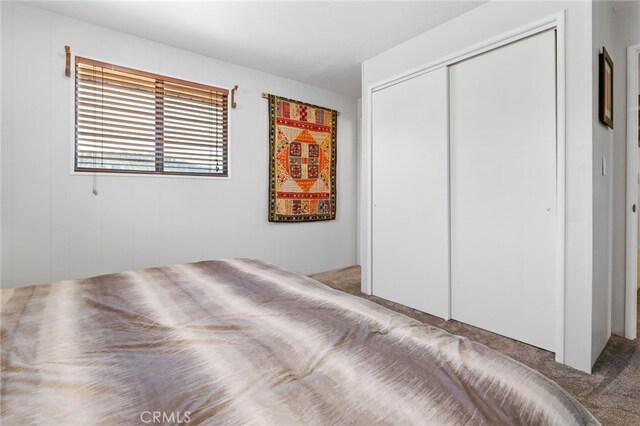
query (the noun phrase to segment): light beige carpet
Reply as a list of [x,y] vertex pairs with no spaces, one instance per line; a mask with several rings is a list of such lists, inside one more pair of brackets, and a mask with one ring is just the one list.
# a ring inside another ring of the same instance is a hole
[[571,394],[605,425],[640,425],[640,338],[632,341],[613,335],[595,365],[591,375],[576,370],[570,367],[556,363],[552,353],[454,320],[446,321],[428,314],[373,296],[360,294],[360,266],[353,266],[347,268],[310,275],[311,277],[333,288],[365,298],[425,323],[439,327],[452,333],[470,338],[504,354],[538,371],[555,381]]

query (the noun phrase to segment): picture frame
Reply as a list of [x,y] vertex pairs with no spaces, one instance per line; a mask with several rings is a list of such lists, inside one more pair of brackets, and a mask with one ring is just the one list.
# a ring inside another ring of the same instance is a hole
[[613,130],[613,65],[613,61],[603,45],[602,52],[599,56],[599,120]]

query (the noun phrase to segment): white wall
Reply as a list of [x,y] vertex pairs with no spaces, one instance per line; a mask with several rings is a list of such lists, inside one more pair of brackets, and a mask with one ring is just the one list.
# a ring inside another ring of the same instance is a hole
[[[20,4],[2,3],[2,260],[2,288],[203,259],[242,257],[260,258],[303,273],[311,273],[354,264],[356,248],[356,99],[145,40]],[[70,45],[73,53],[131,67],[194,81],[227,87],[239,84],[237,96],[238,108],[230,111],[230,180],[195,178],[109,176],[98,176],[98,197],[92,194],[92,176],[70,176],[72,79],[64,77],[64,44]],[[333,108],[341,112],[338,123],[338,194],[337,217],[335,221],[297,224],[269,223],[267,219],[268,183],[268,125],[266,101],[260,95],[264,91]]]
[[627,7],[615,11],[613,15],[613,46],[606,45],[614,62],[614,125],[612,145],[613,157],[613,180],[612,191],[613,215],[612,219],[613,235],[611,314],[611,330],[613,334],[624,335],[625,289],[626,228],[625,224],[626,210],[626,101],[627,93],[626,89],[627,51],[628,46],[640,43],[640,2],[633,2]]
[[[356,218],[357,216],[356,225],[356,259],[360,259],[361,245],[360,247],[361,237],[360,235],[361,229],[359,225],[361,211],[360,213],[361,206],[360,203],[361,196],[360,195],[360,187],[358,184],[356,187]],[[357,130],[358,128],[357,137],[356,157],[358,160],[361,156],[362,136],[362,98],[357,98]],[[360,161],[356,161],[356,174],[358,181],[360,178],[361,171],[360,168]]]
[[[614,61],[614,81],[620,79],[623,75],[622,67],[616,53],[614,38],[614,11],[610,1],[597,1],[592,3],[592,56],[593,60],[592,73],[592,91],[594,95],[592,105],[593,144],[592,148],[593,162],[593,224],[593,259],[592,337],[592,362],[595,360],[606,344],[611,333],[611,289],[612,267],[612,227],[613,177],[615,171],[613,167],[613,151],[614,133],[624,132],[625,128],[619,119],[625,113],[614,110],[614,130],[599,121],[599,57],[603,45]],[[606,166],[606,176],[603,172],[603,162]]]
[[[395,47],[363,63],[363,117],[368,115],[369,96],[366,89],[371,85],[415,67],[443,58],[455,52],[544,18],[566,9],[566,209],[565,333],[564,346],[565,363],[584,371],[590,371],[593,363],[591,328],[592,268],[592,113],[591,3],[586,2],[489,2],[434,29]],[[364,146],[361,165],[363,176],[369,173],[369,157]],[[364,215],[360,224],[362,234],[370,226]],[[361,258],[371,255],[363,247]]]
[[[4,103],[2,95],[3,67],[2,55],[0,53],[0,178],[2,174],[2,146],[1,142],[2,132],[2,111]],[[2,239],[2,212],[1,203],[2,205],[1,194],[2,190],[1,179],[0,180],[0,286],[1,288],[2,266],[2,252],[3,244],[1,243]],[[3,20],[2,17],[2,8],[0,5],[0,51],[3,44],[2,30],[1,29]]]

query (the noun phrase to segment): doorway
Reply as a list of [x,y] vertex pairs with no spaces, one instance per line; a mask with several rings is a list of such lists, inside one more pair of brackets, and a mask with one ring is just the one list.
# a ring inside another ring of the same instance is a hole
[[638,321],[640,317],[638,310],[640,303],[640,222],[638,213],[640,193],[640,176],[639,172],[640,156],[640,44],[628,47],[627,64],[627,207],[626,222],[627,226],[626,237],[626,254],[625,311],[625,337],[629,339],[637,339],[639,326]]

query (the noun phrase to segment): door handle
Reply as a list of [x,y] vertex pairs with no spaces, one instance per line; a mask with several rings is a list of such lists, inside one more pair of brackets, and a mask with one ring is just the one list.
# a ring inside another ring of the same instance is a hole
[[635,214],[636,210],[636,204],[633,204],[632,209],[632,210]]

